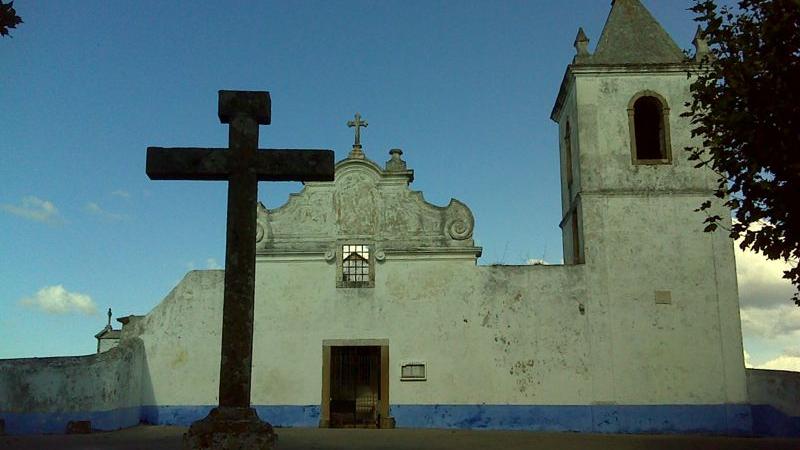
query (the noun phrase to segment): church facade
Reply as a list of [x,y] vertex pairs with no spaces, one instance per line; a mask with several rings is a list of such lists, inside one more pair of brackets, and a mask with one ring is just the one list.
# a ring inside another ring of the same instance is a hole
[[[396,148],[382,166],[368,158],[359,144],[337,166],[333,182],[309,182],[278,209],[259,208],[251,402],[261,417],[276,426],[493,428],[558,431],[642,433],[688,432],[745,435],[760,431],[758,412],[748,394],[748,374],[744,367],[733,243],[724,233],[703,233],[702,218],[693,210],[713,192],[713,175],[694,168],[683,149],[692,142],[688,120],[679,114],[690,95],[686,72],[695,66],[637,0],[616,0],[594,54],[589,53],[587,37],[579,31],[575,59],[567,69],[551,117],[558,125],[561,157],[564,265],[478,266],[481,251],[472,238],[475,219],[466,204],[454,199],[446,206],[432,205],[410,187],[415,175]],[[0,411],[7,430],[52,431],[83,415],[101,429],[144,423],[186,425],[205,416],[217,402],[224,271],[192,271],[148,315],[125,317],[118,347],[81,360],[64,358],[44,373],[35,363],[0,364],[0,397],[13,407]],[[37,376],[60,384],[76,398],[58,407],[46,393],[25,399],[12,392]],[[80,383],[100,384],[102,395],[81,392]]]

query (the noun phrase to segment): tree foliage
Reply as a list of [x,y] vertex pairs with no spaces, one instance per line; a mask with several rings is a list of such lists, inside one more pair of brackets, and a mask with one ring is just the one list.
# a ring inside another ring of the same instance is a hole
[[[743,238],[740,247],[762,253],[770,260],[781,259],[790,262],[790,269],[783,273],[798,289],[793,296],[794,302],[800,307],[800,270],[797,263],[800,258],[800,0],[739,0],[736,6],[718,7],[713,0],[696,0],[690,10],[695,13],[710,51],[702,60],[691,88],[693,100],[688,104],[693,136],[701,137],[702,145],[687,148],[697,167],[710,167],[718,176],[714,195],[732,209],[735,219],[730,232],[732,238]],[[713,231],[724,222],[720,216],[708,214],[706,231]],[[705,201],[698,210],[710,212],[711,201]]]
[[22,19],[16,15],[16,11],[13,7],[13,1],[5,4],[0,0],[0,38],[7,35],[10,37],[8,29],[15,29],[18,24],[23,23]]

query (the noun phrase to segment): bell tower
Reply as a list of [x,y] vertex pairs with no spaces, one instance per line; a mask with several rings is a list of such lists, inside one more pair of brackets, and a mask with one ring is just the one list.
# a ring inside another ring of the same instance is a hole
[[[680,116],[691,97],[689,73],[698,68],[695,60],[688,58],[639,0],[615,0],[594,52],[590,52],[588,36],[580,28],[574,42],[576,53],[566,71],[550,118],[558,124],[560,146],[563,250],[565,264],[583,264],[587,285],[591,287],[586,311],[593,340],[594,390],[596,402],[633,402],[648,398],[655,403],[706,401],[710,403],[737,403],[746,401],[737,287],[732,242],[725,232],[703,233],[703,214],[695,211],[703,201],[713,198],[714,176],[709,170],[695,168],[684,148],[694,143],[688,118]],[[718,390],[710,394],[701,378],[714,373],[721,382]],[[712,214],[730,218],[730,212],[719,206]],[[707,51],[701,36],[694,41],[698,50]]]
[[[638,197],[692,192],[706,194],[712,187],[713,179],[709,174],[695,169],[683,150],[691,141],[688,119],[679,116],[689,98],[689,83],[686,74],[694,66],[661,26],[638,0],[615,0],[594,53],[589,52],[589,37],[579,28],[575,41],[576,55],[567,69],[551,117],[559,126],[562,181],[562,223],[565,263],[584,263],[593,247],[587,247],[585,204],[589,197],[631,195]],[[650,207],[640,211],[628,210],[626,214],[657,213]]]

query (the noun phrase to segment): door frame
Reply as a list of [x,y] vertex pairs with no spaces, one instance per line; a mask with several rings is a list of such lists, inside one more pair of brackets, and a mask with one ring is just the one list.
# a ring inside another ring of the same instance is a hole
[[325,339],[322,343],[322,379],[321,402],[319,428],[330,428],[330,396],[331,388],[330,384],[331,374],[330,364],[332,347],[344,347],[367,346],[380,347],[380,398],[378,404],[378,411],[380,418],[378,428],[394,428],[394,421],[389,415],[389,339]]

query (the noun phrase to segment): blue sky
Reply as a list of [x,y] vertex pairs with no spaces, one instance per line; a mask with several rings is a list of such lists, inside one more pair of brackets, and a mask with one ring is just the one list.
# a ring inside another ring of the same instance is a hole
[[[560,210],[556,127],[548,118],[563,74],[574,53],[572,45],[578,26],[583,26],[594,47],[607,15],[611,2],[593,0],[473,2],[462,1],[178,2],[61,1],[39,2],[16,0],[14,5],[24,21],[10,38],[0,39],[0,104],[5,107],[0,129],[0,358],[92,353],[96,344],[92,336],[106,324],[104,312],[110,305],[117,315],[144,314],[157,304],[189,269],[215,268],[224,265],[226,185],[220,182],[151,182],[144,171],[146,146],[227,146],[227,128],[217,120],[217,89],[269,90],[272,97],[272,125],[261,129],[261,148],[334,148],[338,160],[346,156],[354,137],[345,124],[358,110],[370,124],[361,136],[367,156],[382,164],[390,148],[399,147],[417,176],[412,188],[423,191],[429,201],[444,206],[452,196],[469,204],[476,218],[475,240],[485,249],[480,263],[520,264],[532,259],[561,262]],[[681,47],[689,48],[695,29],[687,0],[643,1]],[[766,330],[763,337],[746,341],[755,363],[762,363],[787,352]],[[259,199],[271,208],[282,204],[299,183],[261,183]],[[53,297],[61,301],[44,309],[39,299]]]

